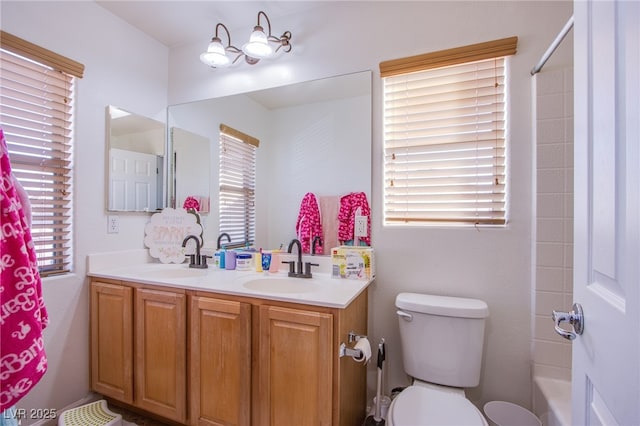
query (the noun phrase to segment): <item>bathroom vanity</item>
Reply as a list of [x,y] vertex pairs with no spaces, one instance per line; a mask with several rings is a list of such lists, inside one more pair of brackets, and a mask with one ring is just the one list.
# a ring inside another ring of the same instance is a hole
[[366,394],[366,366],[351,358],[339,356],[340,345],[347,342],[349,332],[367,334],[367,287],[370,282],[332,279],[326,273],[315,274],[311,280],[287,278],[285,273],[274,274],[250,272],[188,269],[187,265],[135,264],[114,268],[90,259],[91,311],[91,388],[114,403],[142,410],[180,424],[203,425],[229,424],[240,425],[280,425],[284,424],[345,425],[361,424],[365,416]]

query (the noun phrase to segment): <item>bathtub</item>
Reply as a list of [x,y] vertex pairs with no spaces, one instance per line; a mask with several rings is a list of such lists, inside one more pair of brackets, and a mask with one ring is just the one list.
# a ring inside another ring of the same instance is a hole
[[533,411],[542,422],[543,426],[571,426],[571,382],[566,380],[562,380],[544,377],[534,377],[533,384]]

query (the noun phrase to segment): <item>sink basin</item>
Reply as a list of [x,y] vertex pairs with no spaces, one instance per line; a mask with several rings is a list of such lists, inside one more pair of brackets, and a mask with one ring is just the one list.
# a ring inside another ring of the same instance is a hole
[[197,277],[206,275],[208,269],[201,269],[189,268],[186,266],[182,266],[178,268],[160,268],[144,272],[144,276],[148,278],[167,279],[184,278]]
[[291,278],[258,278],[246,282],[242,285],[248,289],[257,291],[273,293],[306,293],[319,291],[322,288],[319,284],[311,282],[307,279]]

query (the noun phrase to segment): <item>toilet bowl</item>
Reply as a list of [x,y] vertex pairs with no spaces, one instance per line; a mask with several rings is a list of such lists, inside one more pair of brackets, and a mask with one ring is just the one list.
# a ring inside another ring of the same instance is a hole
[[465,397],[464,388],[478,386],[480,378],[485,320],[488,315],[488,308],[485,302],[474,299],[401,292],[396,298],[396,303],[405,372],[413,378],[413,383],[393,399],[388,411],[387,424],[394,426],[489,426],[487,421],[480,410]]
[[466,398],[463,390],[417,382],[403,390],[397,397],[393,399],[389,408],[386,424],[390,426],[418,426],[427,425],[450,426],[488,426],[488,422],[478,408]]

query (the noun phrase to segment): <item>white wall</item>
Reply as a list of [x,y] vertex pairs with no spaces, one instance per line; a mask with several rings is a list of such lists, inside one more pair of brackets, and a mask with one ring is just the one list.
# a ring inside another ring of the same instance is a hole
[[[88,298],[85,274],[86,253],[143,247],[143,229],[149,215],[121,214],[119,235],[106,234],[104,108],[108,103],[163,121],[165,105],[242,92],[369,69],[374,71],[373,97],[372,232],[378,258],[378,278],[370,290],[369,333],[374,342],[384,336],[388,343],[387,389],[406,382],[401,363],[394,298],[402,290],[483,298],[491,307],[481,385],[469,394],[477,400],[503,399],[530,406],[530,324],[532,275],[533,157],[530,70],[572,12],[571,2],[523,1],[480,2],[332,2],[331,7],[312,9],[302,15],[272,22],[276,29],[289,29],[294,35],[292,53],[273,63],[262,63],[252,68],[245,65],[234,70],[211,70],[197,60],[210,35],[205,36],[202,43],[172,50],[169,57],[165,48],[112,16],[91,2],[14,2],[2,0],[2,29],[84,63],[87,69],[78,89],[75,164],[75,275],[44,281],[44,294],[52,322],[45,335],[51,370],[20,406],[27,408],[61,407],[84,396],[88,390]],[[511,82],[509,189],[510,223],[506,229],[387,228],[382,226],[382,172],[381,91],[378,69],[380,61],[511,36],[519,36],[518,53],[511,59]]]
[[106,234],[105,155],[105,107],[110,104],[164,122],[166,117],[168,74],[168,48],[128,25],[92,2],[16,1],[1,2],[1,25],[3,30],[85,64],[84,78],[78,81],[75,101],[76,111],[74,157],[74,257],[73,274],[43,280],[44,297],[51,321],[45,332],[45,345],[49,364],[48,371],[41,382],[18,404],[22,408],[61,408],[86,396],[89,390],[88,285],[85,274],[86,254],[120,249],[143,248],[144,226],[148,219],[148,214],[124,214],[120,216],[120,234]]
[[[530,407],[530,377],[533,203],[535,145],[532,138],[531,70],[572,13],[572,2],[520,1],[393,2],[333,2],[330,8],[320,8],[272,22],[273,28],[290,30],[294,36],[292,53],[273,63],[264,62],[254,67],[244,65],[231,70],[214,70],[203,66],[197,59],[207,42],[171,50],[169,100],[171,104],[265,88],[368,69],[374,70],[373,85],[372,236],[377,255],[378,276],[370,291],[369,332],[374,342],[383,336],[388,344],[386,388],[408,383],[402,369],[394,301],[397,292],[408,291],[475,297],[487,301],[491,314],[487,326],[485,355],[480,386],[468,392],[471,398],[480,402],[496,399],[507,400]],[[471,229],[382,227],[382,130],[381,88],[378,66],[381,61],[506,37],[519,36],[518,52],[511,60],[509,127],[509,225],[504,229]],[[369,382],[371,388],[375,381],[372,373]]]

